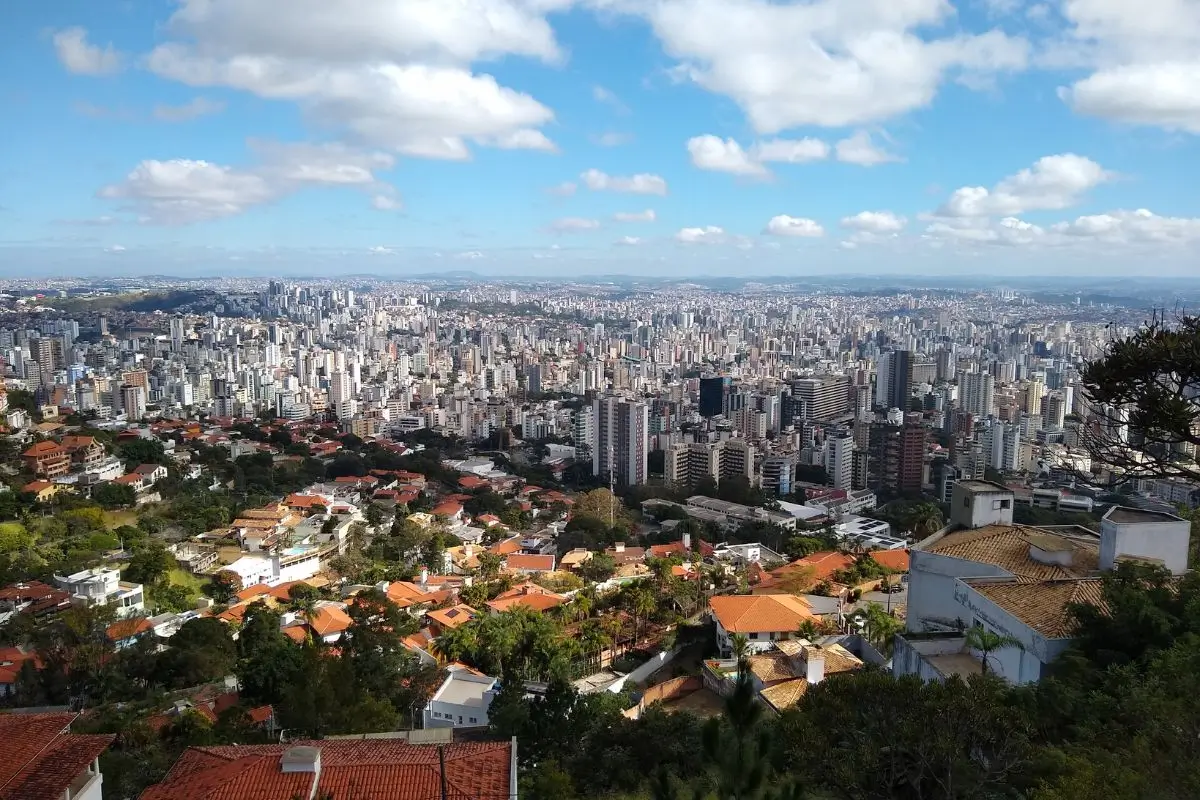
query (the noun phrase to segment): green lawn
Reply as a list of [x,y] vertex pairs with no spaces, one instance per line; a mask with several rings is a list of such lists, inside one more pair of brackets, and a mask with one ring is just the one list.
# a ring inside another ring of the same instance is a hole
[[181,586],[187,589],[193,594],[197,594],[201,593],[202,587],[210,582],[210,578],[197,576],[179,568],[170,570],[169,577],[170,584]]
[[137,522],[138,516],[136,512],[132,510],[105,511],[104,514],[106,523],[111,530],[121,526],[126,525],[134,526]]

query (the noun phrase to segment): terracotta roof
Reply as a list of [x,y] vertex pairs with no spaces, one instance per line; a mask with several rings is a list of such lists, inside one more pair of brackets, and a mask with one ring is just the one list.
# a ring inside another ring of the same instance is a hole
[[106,630],[107,637],[112,641],[119,641],[137,636],[152,630],[154,626],[149,620],[143,617],[132,617],[125,619],[119,620],[108,626]]
[[[929,546],[926,551],[939,555],[994,565],[1011,573],[1020,581],[1031,582],[1088,576],[1098,569],[1098,539],[1093,543],[1055,535],[1039,529],[1025,526],[991,525],[982,528],[951,533]],[[1030,546],[1039,541],[1043,547],[1049,540],[1071,552],[1071,567],[1036,562],[1030,555]]]
[[431,510],[431,513],[437,516],[454,516],[462,512],[463,508],[459,503],[452,501],[447,501],[438,505]]
[[663,558],[675,554],[682,554],[686,555],[687,551],[684,546],[682,541],[667,544],[653,545],[649,548],[649,554],[656,558]]
[[796,630],[803,621],[813,618],[809,605],[799,598],[789,595],[733,595],[729,596],[717,596],[710,599],[709,608],[727,632],[738,633],[792,632]]
[[115,737],[111,735],[88,736],[69,733],[69,727],[77,715],[69,713],[44,714],[0,714],[0,741],[6,742],[0,762],[0,800],[56,800],[62,797],[69,786],[111,743]]
[[64,449],[57,442],[46,440],[35,444],[22,453],[22,457],[41,457],[65,453]]
[[554,555],[532,555],[515,553],[507,556],[506,561],[506,567],[511,570],[536,571],[554,571]]
[[0,647],[0,685],[13,686],[18,680],[22,666],[27,661],[32,661],[35,666],[40,666],[40,660],[33,650],[28,651],[21,647],[15,646]]
[[464,604],[459,604],[449,608],[430,611],[426,613],[426,618],[436,623],[443,629],[452,629],[468,623],[478,617],[479,613],[471,607]]
[[508,539],[495,543],[488,548],[489,552],[498,555],[507,555],[520,552],[520,536],[515,536]]
[[310,624],[315,633],[321,636],[344,632],[352,626],[352,620],[343,609],[335,605],[323,605],[314,609]]
[[[325,740],[278,745],[202,747],[188,749],[163,781],[142,794],[142,800],[288,800],[294,796],[306,797],[326,794],[358,800],[425,800],[442,796],[442,771],[439,763],[444,754],[446,791],[452,798],[503,798],[510,797],[511,743],[456,743],[442,746],[416,745],[396,740],[340,741]],[[280,760],[285,750],[302,745],[320,749],[321,767],[315,792],[312,773],[282,773]]]
[[772,572],[779,573],[790,569],[811,569],[814,581],[818,582],[830,579],[834,573],[853,566],[855,562],[855,557],[849,554],[835,551],[821,551],[808,555]]
[[965,580],[973,589],[1042,635],[1053,639],[1070,638],[1074,631],[1073,621],[1067,606],[1073,603],[1100,606],[1104,604],[1102,582],[1099,578],[1054,580],[1040,582]]
[[552,594],[529,593],[517,596],[502,598],[498,598],[487,603],[489,608],[499,613],[510,610],[516,607],[523,607],[540,612],[545,611],[563,604],[567,600],[560,596]]
[[781,711],[794,707],[805,694],[809,685],[805,679],[795,679],[764,688],[759,694],[774,710]]
[[750,670],[764,685],[769,686],[782,681],[792,680],[801,676],[796,673],[788,656],[780,651],[747,657],[747,664]]
[[909,569],[910,558],[908,549],[895,549],[891,550],[877,550],[868,552],[872,559],[885,568],[900,572],[907,572]]

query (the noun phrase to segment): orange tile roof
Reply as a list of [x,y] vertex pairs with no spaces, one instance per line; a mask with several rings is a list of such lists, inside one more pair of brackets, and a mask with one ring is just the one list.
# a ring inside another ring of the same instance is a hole
[[0,760],[0,799],[5,800],[56,800],[62,797],[69,786],[111,743],[115,737],[111,735],[81,735],[68,733],[69,727],[77,715],[70,713],[51,713],[47,714],[0,714],[0,741],[5,742],[4,755]]
[[471,607],[461,603],[449,608],[433,610],[426,613],[426,618],[437,624],[444,629],[452,629],[468,623],[478,617],[479,613]]
[[271,593],[270,587],[265,584],[259,583],[246,588],[238,592],[235,596],[242,601],[246,601],[267,595]]
[[48,440],[44,440],[33,445],[21,454],[24,457],[41,457],[65,453],[65,449],[55,442]]
[[729,596],[717,596],[710,599],[709,608],[725,630],[731,633],[749,633],[794,632],[804,620],[813,619],[810,607],[800,598],[789,595],[733,595]]
[[507,556],[506,561],[507,568],[512,570],[535,571],[552,571],[554,567],[554,555],[534,555],[515,553]]
[[910,558],[908,549],[895,549],[891,550],[876,550],[869,553],[872,559],[885,568],[900,572],[907,572],[909,569]]
[[133,617],[116,621],[107,627],[106,634],[111,641],[119,641],[143,634],[153,629],[153,624],[147,619],[143,617]]
[[[336,741],[327,740],[279,745],[228,746],[189,748],[162,782],[143,793],[140,800],[286,800],[294,796],[308,797],[326,795],[357,800],[426,800],[443,795],[443,762],[446,794],[456,798],[509,798],[512,756],[511,743],[456,743],[442,746],[416,745],[397,740]],[[320,748],[321,769],[315,790],[313,773],[282,773],[280,759],[285,750],[302,744]]]
[[500,598],[487,602],[488,607],[499,614],[517,607],[523,607],[539,612],[543,612],[561,605],[568,601],[564,597],[552,594],[531,593],[522,595]]
[[496,555],[509,555],[520,551],[520,536],[515,536],[508,539],[497,542],[489,547],[488,551]]
[[342,608],[334,605],[318,606],[313,612],[310,624],[316,634],[324,636],[343,632],[351,627],[353,621]]
[[447,501],[435,506],[430,512],[436,516],[454,516],[462,512],[463,508],[459,503],[452,501]]
[[818,582],[830,579],[835,572],[853,566],[855,562],[855,556],[837,551],[820,551],[804,557],[772,572],[779,572],[791,569],[811,569],[814,580]]

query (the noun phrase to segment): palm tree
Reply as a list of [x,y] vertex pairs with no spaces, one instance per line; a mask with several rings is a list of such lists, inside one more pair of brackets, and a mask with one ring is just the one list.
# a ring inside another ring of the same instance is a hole
[[577,619],[584,620],[588,618],[593,607],[593,599],[587,592],[581,591],[574,596],[571,606],[573,614]]
[[810,642],[814,642],[823,635],[821,624],[814,618],[810,618],[803,621],[799,626],[796,632],[797,636]]
[[640,584],[631,592],[629,602],[631,611],[634,617],[635,627],[635,645],[640,639],[641,625],[657,607],[657,601],[655,595],[645,586]]
[[968,649],[980,651],[981,655],[981,674],[988,674],[989,668],[989,658],[993,652],[1011,647],[1023,649],[1023,644],[1019,639],[1008,634],[1002,634],[988,630],[981,625],[975,625],[966,632],[965,644]]
[[735,633],[730,636],[730,641],[731,651],[738,664],[739,672],[741,671],[746,663],[750,650],[748,638],[743,634],[739,633]]
[[862,617],[864,621],[868,640],[881,649],[884,655],[890,655],[894,645],[894,637],[903,629],[903,624],[887,612],[881,604],[872,601],[863,612]]
[[944,525],[944,519],[940,508],[934,503],[925,502],[914,506],[906,516],[906,525],[913,534],[929,535],[941,529]]

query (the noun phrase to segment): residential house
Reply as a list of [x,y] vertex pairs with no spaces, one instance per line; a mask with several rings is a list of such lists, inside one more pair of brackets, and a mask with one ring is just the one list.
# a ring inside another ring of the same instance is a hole
[[64,485],[44,480],[35,480],[24,485],[21,490],[24,493],[32,494],[38,503],[48,502],[61,491],[67,490]]
[[555,555],[532,555],[521,553],[514,553],[506,557],[504,561],[504,568],[507,572],[519,575],[527,575],[545,572],[552,572],[555,567]]
[[141,464],[131,472],[141,477],[144,486],[149,487],[168,476],[169,472],[166,466],[161,464]]
[[74,467],[85,472],[99,469],[106,459],[106,451],[104,445],[91,436],[75,435],[63,437],[61,444],[69,456]]
[[131,616],[117,621],[107,627],[106,632],[107,637],[118,650],[134,645],[142,636],[153,633],[155,625],[150,619],[140,616]]
[[[822,681],[827,675],[859,670],[865,666],[863,661],[839,643],[832,641],[819,645],[804,639],[779,641],[768,651],[751,655],[746,660],[749,677],[759,701],[773,712],[780,713],[796,705],[810,687]],[[702,676],[705,686],[727,697],[735,688],[739,666],[736,660],[710,660],[703,663]]]
[[6,698],[12,696],[16,690],[21,671],[26,662],[31,662],[34,667],[41,667],[40,660],[34,650],[19,646],[0,647],[0,698]]
[[61,798],[65,800],[101,800],[103,780],[98,759],[116,737],[112,734],[88,735],[71,733],[71,727],[79,715],[71,713],[0,714],[0,741],[6,742],[0,761],[0,800],[15,800]]
[[1041,528],[1011,524],[1012,493],[986,481],[961,481],[952,487],[951,525],[918,544],[910,553],[906,630],[895,642],[893,670],[896,675],[914,674],[933,680],[982,672],[982,653],[968,647],[966,633],[972,626],[1013,638],[1019,643],[988,654],[988,670],[1015,684],[1039,680],[1050,663],[1068,647],[1072,636],[1070,605],[1102,602],[1102,575],[1123,560],[1159,564],[1176,575],[1186,572],[1191,523],[1172,514],[1115,506],[1102,519],[1099,533],[1075,526]]
[[69,474],[71,466],[71,456],[63,446],[54,441],[46,440],[34,444],[22,453],[21,457],[27,470],[37,476],[49,480]]
[[796,638],[798,629],[802,623],[815,618],[808,604],[801,598],[785,594],[766,595],[729,595],[712,597],[709,601],[709,612],[716,625],[716,636],[718,647],[722,655],[727,657],[732,654],[732,635],[737,634],[745,635],[750,652],[757,652],[771,649],[775,642]]
[[433,508],[431,512],[433,516],[442,519],[453,522],[461,522],[463,517],[463,507],[459,502],[452,500],[446,500]]
[[26,613],[35,616],[54,613],[70,606],[70,593],[38,581],[29,581],[12,584],[0,589],[0,625],[6,623],[15,614]]
[[434,637],[447,630],[453,629],[472,621],[478,617],[480,613],[471,607],[460,603],[448,608],[437,609],[426,612],[425,616],[431,626]]
[[324,797],[376,800],[420,799],[441,797],[518,800],[516,741],[435,745],[412,744],[402,739],[326,740],[273,745],[194,747],[187,749],[161,783],[146,790],[140,800],[220,800],[252,797],[256,800],[287,800]]
[[60,589],[68,593],[72,603],[88,606],[103,605],[113,606],[118,617],[126,617],[140,614],[145,611],[143,585],[120,580],[120,573],[116,569],[97,567],[65,576],[54,575],[54,580]]
[[427,729],[443,727],[458,728],[485,728],[489,725],[488,710],[499,689],[499,680],[460,664],[449,664],[446,669],[446,678],[426,704],[423,711],[423,727]]
[[526,582],[500,594],[495,598],[487,603],[489,610],[495,615],[519,607],[526,608],[536,612],[541,613],[562,605],[568,602],[568,598],[531,582]]

